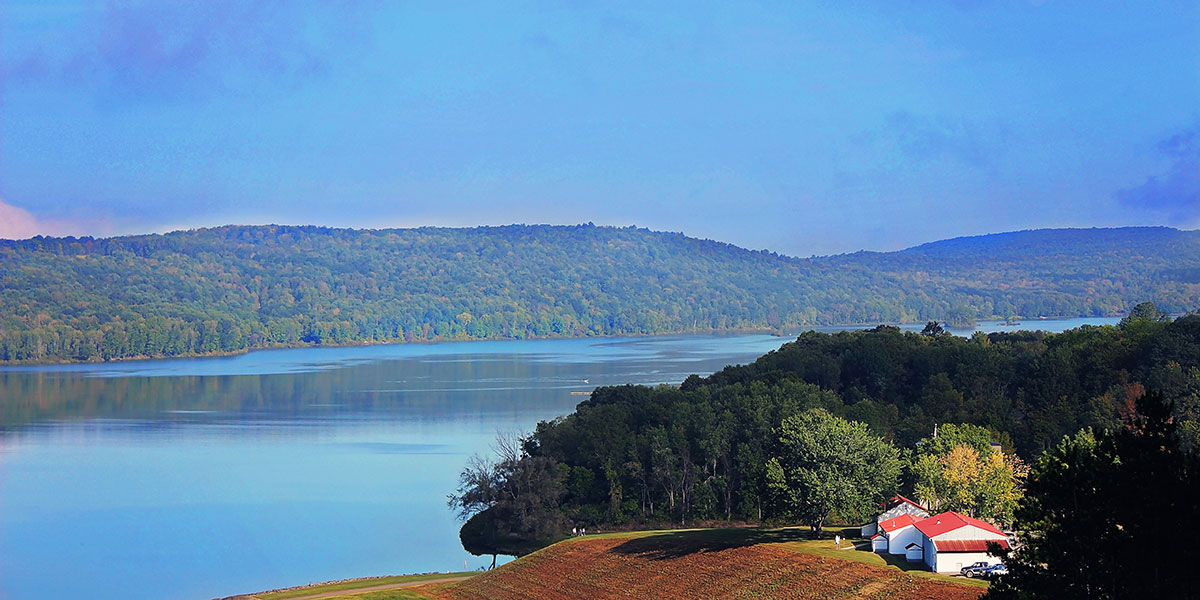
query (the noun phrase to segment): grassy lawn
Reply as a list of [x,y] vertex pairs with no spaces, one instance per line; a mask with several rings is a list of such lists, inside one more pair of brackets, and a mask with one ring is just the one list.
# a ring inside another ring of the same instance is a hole
[[[951,576],[930,572],[923,563],[909,563],[903,555],[877,554],[870,551],[868,541],[848,536],[859,534],[858,528],[846,529],[842,535],[856,542],[856,550],[835,549],[832,539],[792,541],[783,542],[776,544],[797,552],[813,554],[854,561],[881,567],[891,566],[914,576],[946,581],[978,587],[987,588],[989,583],[985,580]],[[843,547],[847,546],[847,542],[844,538]]]
[[331,600],[430,600],[430,597],[411,590],[402,588],[402,589],[357,593],[352,592],[329,599]]
[[[443,573],[366,578],[349,581],[317,585],[255,595],[262,600],[285,600],[291,598],[342,591],[351,592],[358,589],[398,583],[426,581],[458,576],[468,576],[478,574],[475,572],[464,572],[460,573]],[[401,589],[364,593],[360,595],[349,596],[339,596],[339,598],[361,598],[365,600],[385,600],[389,598],[425,598]],[[393,594],[389,596],[377,596],[373,594]]]

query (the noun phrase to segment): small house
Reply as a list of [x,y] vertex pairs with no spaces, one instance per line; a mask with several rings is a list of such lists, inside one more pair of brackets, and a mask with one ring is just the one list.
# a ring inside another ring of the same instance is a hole
[[915,525],[920,519],[907,513],[879,523],[879,528],[882,535],[886,536],[887,542],[886,551],[890,554],[897,555],[904,554],[908,545],[915,542],[919,542],[921,538],[920,532],[916,529]]
[[910,563],[919,563],[923,561],[923,550],[922,546],[916,543],[911,543],[906,546],[905,551],[906,561]]

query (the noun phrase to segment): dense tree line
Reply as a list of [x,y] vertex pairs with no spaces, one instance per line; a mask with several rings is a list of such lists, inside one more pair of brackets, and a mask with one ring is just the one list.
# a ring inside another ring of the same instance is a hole
[[834,324],[971,320],[1011,316],[1111,315],[1127,311],[1135,299],[1152,298],[1168,311],[1183,312],[1200,303],[1200,233],[1161,228],[1037,231],[950,240],[893,253],[861,253],[802,259],[643,229],[584,226],[517,226],[462,229],[347,230],[313,227],[237,226],[105,239],[40,237],[21,241],[0,241],[0,362],[82,361],[237,352],[261,347],[440,340],[643,334],[744,329],[785,329]]
[[1156,391],[1142,395],[1119,429],[1086,430],[1066,437],[1040,457],[1028,481],[1028,489],[1018,511],[1024,544],[1012,549],[994,549],[1010,569],[1008,574],[992,585],[985,597],[996,600],[1031,600],[1069,598],[1112,600],[1131,598],[1200,599],[1200,573],[1194,564],[1199,553],[1188,540],[1189,525],[1200,517],[1200,450],[1183,444],[1175,406]]
[[[706,378],[691,376],[678,387],[617,386],[599,388],[568,417],[541,423],[523,443],[522,457],[557,467],[540,471],[556,481],[552,502],[540,506],[584,525],[687,523],[708,520],[793,520],[818,526],[823,522],[856,522],[871,517],[872,505],[850,495],[852,490],[869,490],[872,503],[897,490],[942,509],[953,509],[1007,525],[1012,523],[1025,463],[1082,429],[1116,429],[1129,418],[1147,386],[1161,391],[1173,404],[1183,446],[1196,447],[1200,434],[1200,314],[1165,321],[1153,305],[1143,305],[1118,326],[1084,327],[1059,334],[1027,332],[978,334],[969,339],[945,334],[922,335],[888,327],[832,334],[809,332],[748,365],[729,367]],[[874,464],[878,467],[849,475],[855,484],[810,469],[839,462],[848,465]],[[857,458],[838,453],[857,448]],[[483,514],[491,506],[475,506]]]

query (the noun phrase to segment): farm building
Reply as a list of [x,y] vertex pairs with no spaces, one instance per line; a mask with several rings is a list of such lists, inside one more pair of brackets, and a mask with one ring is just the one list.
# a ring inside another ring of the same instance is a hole
[[1009,544],[1007,536],[993,525],[952,511],[929,516],[923,507],[902,496],[895,496],[883,505],[887,510],[879,516],[875,522],[863,526],[863,535],[870,539],[872,552],[904,556],[911,562],[923,562],[933,571],[941,573],[957,573],[964,567],[979,561],[996,562],[996,558],[987,552],[988,542],[994,542],[1006,549]]
[[920,532],[916,529],[915,524],[922,519],[906,513],[879,523],[879,536],[883,536],[886,541],[883,550],[890,554],[897,555],[904,554],[906,546],[912,543],[919,543],[921,539]]
[[964,567],[978,561],[996,562],[996,558],[987,552],[987,543],[994,542],[1005,548],[1009,547],[1007,536],[993,525],[955,512],[945,512],[916,522],[913,526],[920,534],[920,539],[916,542],[922,549],[922,561],[935,572],[944,573],[957,573]]
[[872,522],[866,524],[861,527],[861,535],[865,538],[870,538],[879,532],[879,523],[907,514],[919,519],[925,518],[930,515],[924,507],[911,500],[900,495],[895,495],[881,505],[884,511]]

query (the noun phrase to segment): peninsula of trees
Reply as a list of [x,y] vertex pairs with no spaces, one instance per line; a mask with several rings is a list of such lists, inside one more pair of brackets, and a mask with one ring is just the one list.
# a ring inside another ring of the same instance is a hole
[[859,524],[876,516],[879,501],[898,492],[936,511],[951,510],[1023,531],[1027,548],[1010,557],[1015,579],[996,598],[1137,597],[1136,590],[1155,590],[1146,597],[1184,597],[1168,590],[1196,590],[1190,555],[1160,541],[1176,534],[1178,525],[1200,515],[1200,314],[1171,318],[1144,302],[1117,326],[1086,326],[1058,334],[1025,331],[960,337],[930,330],[927,336],[884,326],[868,331],[810,332],[747,365],[729,367],[707,377],[691,376],[679,386],[600,387],[567,417],[540,423],[528,437],[503,444],[495,460],[476,458],[463,472],[460,487],[448,500],[466,521],[459,534],[466,549],[477,554],[523,554],[561,536],[573,526],[642,528],[718,521],[808,524],[817,532],[827,523]]
[[819,325],[944,321],[963,324],[986,318],[1117,315],[1148,298],[1173,314],[1200,306],[1200,232],[1153,228],[1030,231],[948,240],[890,253],[868,252],[802,259],[644,229],[588,226],[527,226],[361,230],[274,226],[235,226],[116,238],[42,238],[0,242],[0,363],[106,360],[228,353],[268,347],[442,340],[649,334],[754,329],[784,331]]

